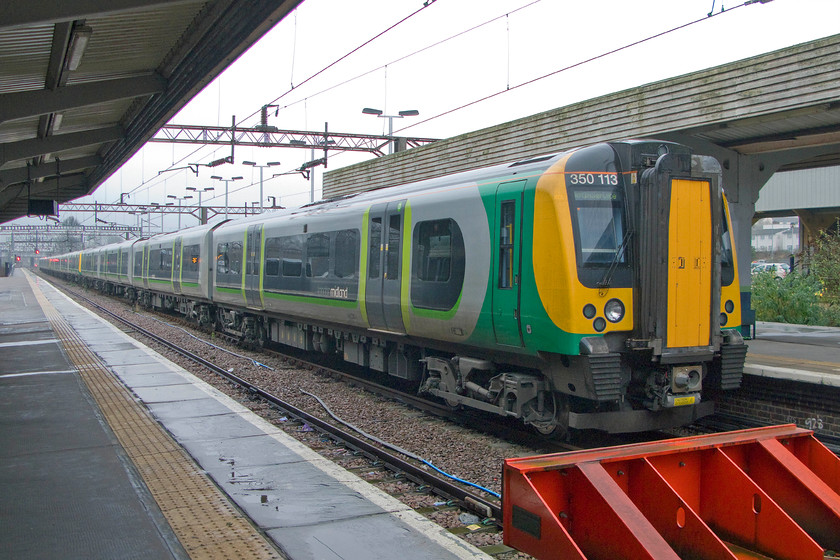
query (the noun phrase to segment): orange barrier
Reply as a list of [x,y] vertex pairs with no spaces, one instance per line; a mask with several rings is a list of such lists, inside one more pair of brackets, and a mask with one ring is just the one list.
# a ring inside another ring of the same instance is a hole
[[504,543],[541,559],[730,559],[759,558],[823,560],[827,550],[840,551],[840,459],[814,438],[812,431],[785,425],[615,447],[505,460],[503,476]]

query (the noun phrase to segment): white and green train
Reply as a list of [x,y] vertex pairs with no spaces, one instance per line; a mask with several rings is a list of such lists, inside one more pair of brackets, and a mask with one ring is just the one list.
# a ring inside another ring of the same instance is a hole
[[175,311],[257,345],[276,343],[342,356],[347,361],[414,382],[420,392],[452,404],[519,418],[546,434],[563,433],[569,428],[629,432],[683,425],[714,411],[713,396],[740,385],[746,349],[740,334],[740,291],[719,162],[675,143],[636,140],[606,143],[477,170],[89,250],[42,259],[41,268],[76,277],[149,306]]

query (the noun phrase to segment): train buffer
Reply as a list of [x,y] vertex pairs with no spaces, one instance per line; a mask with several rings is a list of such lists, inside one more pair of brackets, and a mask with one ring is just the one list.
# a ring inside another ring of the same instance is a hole
[[504,543],[543,560],[552,559],[756,559],[833,559],[840,549],[840,460],[814,437],[812,431],[784,425],[583,451],[506,459],[503,474]]

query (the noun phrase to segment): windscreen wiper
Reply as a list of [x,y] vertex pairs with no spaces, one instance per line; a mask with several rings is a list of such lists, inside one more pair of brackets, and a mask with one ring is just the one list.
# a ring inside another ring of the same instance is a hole
[[599,291],[603,292],[609,289],[612,279],[612,277],[619,262],[631,240],[634,230],[628,229],[625,233],[623,238],[616,250],[613,259],[601,280],[597,284]]

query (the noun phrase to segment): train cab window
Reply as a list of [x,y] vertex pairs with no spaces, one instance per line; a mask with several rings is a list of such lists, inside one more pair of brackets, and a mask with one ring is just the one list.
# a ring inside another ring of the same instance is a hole
[[337,277],[342,278],[351,278],[357,273],[357,268],[359,244],[358,233],[356,230],[344,230],[337,233],[335,239],[335,259],[334,272]]
[[499,227],[499,275],[498,282],[499,288],[508,289],[513,288],[514,263],[515,215],[516,204],[515,201],[505,201],[501,203],[501,209]]
[[627,252],[621,246],[625,229],[623,208],[618,191],[592,188],[577,188],[571,190],[572,213],[577,236],[576,243],[578,251],[578,265],[584,267],[599,267],[610,266],[614,260],[619,264],[625,264],[627,260]]
[[326,234],[311,234],[307,240],[306,277],[326,277],[329,271],[330,249],[330,237]]
[[369,262],[369,278],[380,278],[381,243],[382,227],[382,219],[378,217],[371,219],[370,225],[369,248],[368,260]]
[[399,280],[400,258],[401,221],[402,216],[398,214],[389,216],[388,237],[385,274],[388,280]]
[[228,274],[228,265],[229,261],[228,252],[228,243],[221,243],[217,245],[216,256],[216,267],[217,275],[222,274]]

